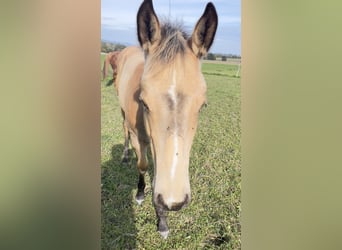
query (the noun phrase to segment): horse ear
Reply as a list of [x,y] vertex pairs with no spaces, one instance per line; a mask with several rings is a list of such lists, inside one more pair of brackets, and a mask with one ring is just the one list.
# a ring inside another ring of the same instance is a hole
[[216,10],[213,4],[210,1],[207,5],[203,14],[197,23],[193,32],[193,33],[188,42],[192,50],[197,57],[200,58],[205,55],[206,55],[210,48],[214,39],[217,28],[218,22],[218,18]]
[[138,39],[141,46],[144,50],[146,52],[148,52],[149,48],[156,42],[160,40],[161,34],[159,22],[154,10],[152,0],[145,0],[141,5],[138,12],[137,17],[137,27]]

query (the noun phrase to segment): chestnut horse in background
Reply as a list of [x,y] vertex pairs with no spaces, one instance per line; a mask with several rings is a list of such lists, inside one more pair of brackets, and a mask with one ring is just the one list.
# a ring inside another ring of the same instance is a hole
[[191,197],[189,175],[189,164],[190,152],[198,121],[198,116],[202,106],[206,104],[206,83],[201,71],[201,58],[206,55],[213,42],[218,23],[217,13],[213,4],[208,3],[203,14],[198,21],[190,37],[179,25],[174,25],[170,23],[160,23],[153,8],[152,0],[145,0],[140,6],[137,16],[137,29],[138,39],[141,47],[128,47],[121,52],[118,61],[118,72],[115,85],[124,121],[125,140],[124,161],[127,161],[129,138],[136,153],[139,174],[138,189],[135,200],[140,204],[144,200],[145,176],[148,167],[147,154],[147,148],[151,143],[151,149],[154,166],[153,191],[153,202],[158,220],[157,225],[158,230],[165,239],[170,231],[167,224],[167,211],[177,211],[190,203]]
[[102,80],[103,80],[107,77],[108,71],[108,65],[110,64],[112,68],[113,72],[113,78],[114,82],[117,74],[117,60],[120,53],[120,51],[118,51],[108,52],[105,58],[102,72],[102,76],[103,76]]

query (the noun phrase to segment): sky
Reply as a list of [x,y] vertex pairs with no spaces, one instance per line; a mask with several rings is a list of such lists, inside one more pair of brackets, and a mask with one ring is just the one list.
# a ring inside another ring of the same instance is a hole
[[[101,39],[105,41],[117,42],[126,45],[138,45],[138,41],[136,33],[136,14],[143,0],[101,0]],[[215,5],[218,15],[219,23],[214,42],[210,50],[213,53],[219,53],[241,55],[241,0],[210,0]],[[155,11],[159,19],[171,17],[171,20],[181,21],[186,31],[191,34],[196,23],[204,11],[205,7],[209,0],[154,0],[153,3]]]

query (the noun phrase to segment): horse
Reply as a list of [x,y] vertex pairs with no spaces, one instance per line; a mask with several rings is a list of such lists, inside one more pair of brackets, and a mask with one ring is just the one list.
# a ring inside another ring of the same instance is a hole
[[113,78],[114,82],[117,74],[117,59],[120,53],[120,51],[113,51],[108,53],[105,58],[102,72],[103,80],[106,78],[108,71],[108,65],[110,64],[112,68],[113,72]]
[[141,5],[137,14],[137,33],[140,47],[127,47],[120,54],[118,61],[118,72],[115,86],[121,108],[125,138],[125,146],[123,156],[123,162],[128,162],[128,155],[129,139],[136,154],[139,177],[136,196],[137,203],[141,204],[144,199],[145,180],[144,176],[148,168],[147,150],[150,145],[154,168],[154,175],[152,183],[153,195],[153,202],[157,218],[157,230],[165,240],[170,232],[167,223],[167,211],[177,211],[189,204],[191,200],[191,196],[189,176],[189,166],[190,152],[198,121],[198,116],[202,106],[206,105],[206,83],[201,71],[201,58],[206,55],[213,42],[218,24],[218,19],[216,9],[212,3],[208,3],[202,15],[195,26],[191,37],[182,29],[181,25],[168,22],[160,23],[154,10],[152,0],[145,0]]

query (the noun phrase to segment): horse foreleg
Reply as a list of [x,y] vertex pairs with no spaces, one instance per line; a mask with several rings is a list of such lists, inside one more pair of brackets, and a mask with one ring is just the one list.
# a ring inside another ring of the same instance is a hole
[[145,184],[146,186],[145,181],[144,174],[140,173],[139,174],[138,188],[136,196],[136,201],[140,206],[144,199],[144,194]]
[[123,118],[123,124],[125,140],[124,145],[124,150],[123,154],[122,163],[128,163],[129,158],[128,160],[129,144],[129,131],[127,125],[126,127],[125,118],[125,114],[123,110],[121,110]]
[[157,227],[158,231],[165,240],[167,238],[169,233],[169,229],[167,223],[167,213],[165,209],[157,205],[155,205],[155,207],[157,218]]
[[127,127],[125,126],[124,125],[125,138],[124,149],[122,162],[124,163],[128,163],[129,159],[128,155],[129,149],[129,132]]
[[137,136],[132,134],[131,139],[132,145],[136,153],[137,159],[137,167],[139,174],[138,188],[136,196],[136,200],[139,205],[143,202],[144,198],[145,181],[145,177],[144,176],[146,172],[148,167],[147,154],[147,144],[138,140]]

